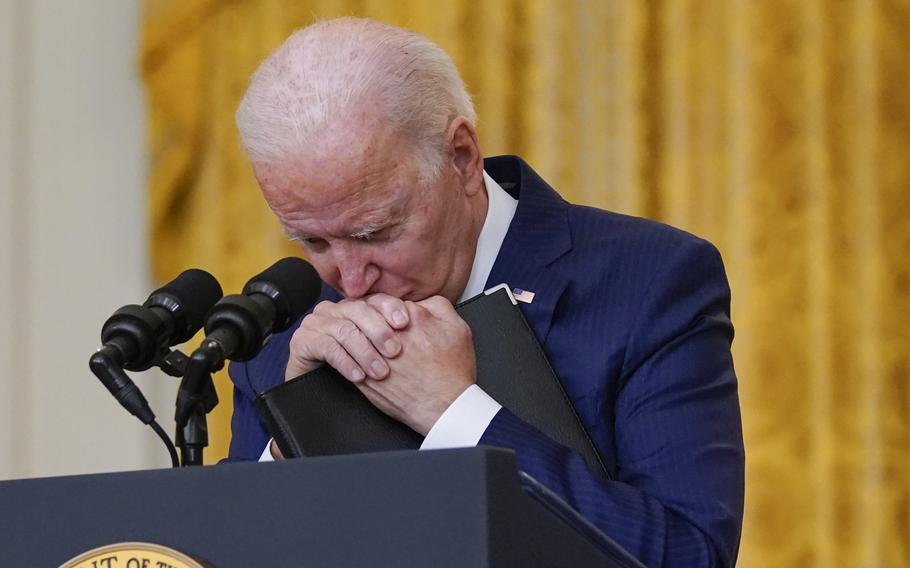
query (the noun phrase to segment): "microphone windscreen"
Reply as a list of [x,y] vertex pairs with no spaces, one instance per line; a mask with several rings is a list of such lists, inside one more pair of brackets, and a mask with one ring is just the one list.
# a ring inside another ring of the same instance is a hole
[[321,292],[321,280],[316,270],[305,260],[294,257],[288,257],[280,260],[248,281],[243,290],[244,295],[254,292],[267,293],[275,299],[279,313],[272,331],[276,332],[283,331],[307,311],[319,297]]
[[188,269],[171,281],[153,292],[145,303],[144,307],[158,306],[166,309],[172,313],[175,319],[175,337],[171,338],[171,345],[189,340],[203,326],[206,314],[223,295],[221,286],[213,276],[204,270],[196,269]]

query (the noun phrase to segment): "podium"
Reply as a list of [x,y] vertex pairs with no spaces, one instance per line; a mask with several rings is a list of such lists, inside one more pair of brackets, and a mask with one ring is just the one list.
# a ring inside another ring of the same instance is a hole
[[88,550],[123,541],[142,541],[168,546],[215,568],[266,566],[388,566],[403,567],[598,566],[629,567],[641,564],[544,488],[517,470],[513,452],[484,447],[452,450],[395,452],[282,461],[273,463],[239,463],[205,467],[20,480],[0,482],[0,565],[55,567]]

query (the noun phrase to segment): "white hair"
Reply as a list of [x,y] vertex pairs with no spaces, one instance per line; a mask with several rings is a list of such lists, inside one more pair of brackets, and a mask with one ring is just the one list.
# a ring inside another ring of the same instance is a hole
[[471,99],[452,60],[438,45],[416,33],[376,21],[357,18],[341,18],[318,22],[295,32],[258,67],[236,113],[236,121],[244,147],[253,162],[272,163],[303,155],[319,146],[319,138],[333,123],[348,116],[356,105],[379,105],[380,118],[412,141],[421,173],[434,178],[441,170],[445,158],[444,133],[452,120],[460,116],[475,124],[476,116]]

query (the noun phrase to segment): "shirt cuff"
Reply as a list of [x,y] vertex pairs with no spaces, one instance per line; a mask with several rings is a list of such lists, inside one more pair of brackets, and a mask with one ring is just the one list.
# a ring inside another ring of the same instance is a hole
[[266,444],[265,448],[258,461],[261,462],[271,462],[275,461],[275,460],[271,452],[271,446],[273,439],[269,439],[268,443]]
[[469,387],[450,405],[433,426],[420,446],[420,450],[468,447],[473,447],[477,445],[489,425],[502,406],[475,384]]

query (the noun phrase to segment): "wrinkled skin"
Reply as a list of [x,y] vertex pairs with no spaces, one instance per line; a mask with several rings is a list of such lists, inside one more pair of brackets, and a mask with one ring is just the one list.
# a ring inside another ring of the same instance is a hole
[[376,407],[424,435],[458,396],[475,381],[475,363],[469,328],[451,307],[466,287],[472,265],[478,236],[486,215],[487,197],[482,175],[482,158],[473,126],[461,117],[452,121],[445,134],[446,155],[441,174],[430,180],[422,176],[407,140],[372,118],[368,109],[326,133],[321,147],[300,158],[279,163],[255,163],[254,170],[264,196],[291,238],[300,241],[321,277],[346,297],[341,303],[322,302],[303,321],[291,340],[286,379],[294,378],[327,362],[358,387]]

